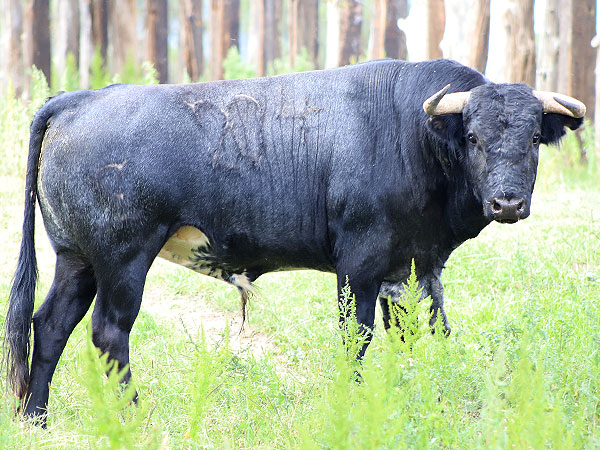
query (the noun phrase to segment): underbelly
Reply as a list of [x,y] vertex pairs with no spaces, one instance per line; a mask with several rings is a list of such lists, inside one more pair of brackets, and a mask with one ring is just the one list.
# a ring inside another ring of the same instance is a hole
[[200,230],[191,226],[183,226],[167,241],[157,256],[190,269],[196,272],[213,277],[234,285],[241,291],[251,291],[254,289],[244,270],[238,273],[225,269],[211,252],[211,244],[207,236]]

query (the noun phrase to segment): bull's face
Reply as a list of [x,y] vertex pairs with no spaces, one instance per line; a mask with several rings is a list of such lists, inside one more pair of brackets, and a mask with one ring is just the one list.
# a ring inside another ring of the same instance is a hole
[[495,84],[489,83],[475,88],[469,92],[446,94],[445,89],[432,96],[424,105],[426,112],[432,116],[429,122],[430,128],[445,140],[448,147],[447,163],[458,165],[477,199],[481,202],[484,216],[489,220],[495,220],[502,223],[513,223],[529,216],[531,199],[536,176],[540,144],[556,142],[565,133],[564,126],[575,129],[581,125],[585,107],[575,99],[560,97],[558,103],[554,98],[557,94],[540,93],[523,84]]

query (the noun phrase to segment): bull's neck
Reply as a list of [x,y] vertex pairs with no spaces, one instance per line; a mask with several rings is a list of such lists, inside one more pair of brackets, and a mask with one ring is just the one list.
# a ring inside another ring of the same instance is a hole
[[459,170],[448,179],[446,189],[447,195],[444,215],[451,230],[457,245],[468,239],[476,237],[490,222],[483,214],[483,207],[481,201],[474,195],[473,190],[461,170]]

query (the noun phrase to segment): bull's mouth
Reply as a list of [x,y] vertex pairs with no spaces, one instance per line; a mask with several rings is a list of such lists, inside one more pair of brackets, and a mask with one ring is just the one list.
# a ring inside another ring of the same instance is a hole
[[503,224],[513,224],[517,222],[518,222],[519,219],[497,219],[496,221]]

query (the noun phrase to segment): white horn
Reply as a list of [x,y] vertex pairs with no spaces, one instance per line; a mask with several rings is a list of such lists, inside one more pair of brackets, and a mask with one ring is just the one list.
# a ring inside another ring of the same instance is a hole
[[470,92],[459,92],[446,94],[450,87],[450,83],[427,99],[423,104],[424,111],[429,115],[434,116],[446,114],[461,113],[466,105],[470,96]]
[[571,97],[553,92],[545,91],[535,91],[534,89],[533,93],[542,104],[544,113],[556,113],[569,116],[575,118],[583,118],[586,112],[586,107],[583,103],[576,99]]

